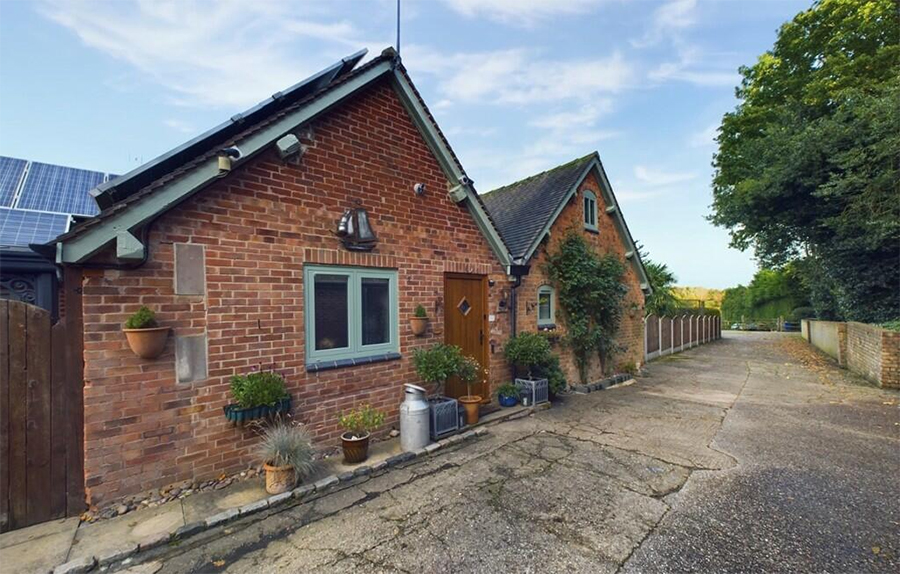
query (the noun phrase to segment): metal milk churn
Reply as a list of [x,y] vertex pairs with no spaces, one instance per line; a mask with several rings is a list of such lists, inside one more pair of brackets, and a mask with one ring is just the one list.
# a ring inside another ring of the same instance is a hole
[[424,388],[410,384],[405,384],[405,400],[400,406],[400,434],[402,450],[408,452],[423,448],[430,442],[429,433],[429,407],[426,397],[426,392]]

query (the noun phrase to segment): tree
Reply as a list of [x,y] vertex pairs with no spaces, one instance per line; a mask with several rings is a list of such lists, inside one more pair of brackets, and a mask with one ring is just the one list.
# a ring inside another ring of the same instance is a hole
[[712,222],[730,230],[732,246],[742,249],[753,248],[762,265],[775,268],[793,260],[819,315],[874,322],[900,317],[900,259],[897,254],[900,241],[900,105],[900,25],[894,0],[821,0],[780,28],[775,45],[751,67],[740,68],[743,80],[736,92],[740,102],[735,111],[723,116],[714,163]]
[[666,264],[653,261],[641,254],[653,293],[645,298],[645,305],[647,313],[662,316],[675,314],[681,303],[675,294],[674,290],[677,279],[673,272],[669,270]]

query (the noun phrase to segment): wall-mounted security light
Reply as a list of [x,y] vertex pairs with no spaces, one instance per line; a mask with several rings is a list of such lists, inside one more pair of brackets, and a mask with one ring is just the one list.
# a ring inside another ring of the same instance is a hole
[[232,166],[232,162],[241,158],[243,153],[235,146],[227,148],[223,149],[218,152],[218,168],[220,177],[225,175],[230,172]]
[[297,161],[303,152],[303,147],[298,137],[293,134],[288,134],[276,141],[276,148],[280,158],[285,161],[292,160]]
[[424,195],[426,191],[426,187],[424,183],[416,183],[413,187],[414,192],[416,196],[420,197]]

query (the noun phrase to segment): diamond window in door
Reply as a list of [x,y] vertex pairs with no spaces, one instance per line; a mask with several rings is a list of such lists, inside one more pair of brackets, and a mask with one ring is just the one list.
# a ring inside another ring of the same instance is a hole
[[465,316],[470,312],[471,306],[465,297],[463,297],[458,304],[457,307],[461,313]]

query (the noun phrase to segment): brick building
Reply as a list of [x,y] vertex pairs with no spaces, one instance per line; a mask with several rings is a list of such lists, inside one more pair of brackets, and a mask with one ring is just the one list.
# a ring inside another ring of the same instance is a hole
[[[410,359],[412,349],[441,341],[479,347],[465,350],[490,368],[480,393],[489,400],[491,387],[509,379],[501,348],[509,333],[502,286],[507,282],[508,253],[470,182],[417,93],[393,49],[358,67],[362,53],[347,59],[198,138],[94,191],[103,212],[59,238],[53,248],[60,263],[83,273],[85,479],[91,503],[99,504],[188,478],[206,478],[252,465],[256,433],[227,423],[222,409],[230,401],[229,378],[256,368],[283,372],[293,399],[293,416],[305,423],[316,440],[334,445],[339,434],[338,413],[365,402],[388,412],[387,427],[396,424],[404,383],[418,381]],[[121,331],[123,322],[141,305],[148,305],[172,331],[164,354],[154,360],[139,359],[128,347]],[[373,229],[376,241],[362,246],[338,235],[340,220]],[[408,321],[420,303],[432,318],[425,336],[413,336]],[[450,286],[465,299],[449,301],[443,297]],[[445,321],[455,321],[454,335],[445,332]]]
[[[545,272],[547,254],[554,251],[567,232],[574,230],[585,238],[598,254],[612,253],[631,264],[626,266],[625,283],[629,289],[623,303],[625,307],[616,342],[625,349],[614,356],[611,369],[631,363],[639,367],[644,357],[643,338],[644,295],[650,289],[649,280],[597,153],[589,155],[487,193],[482,197],[510,251],[514,263],[529,269],[528,274],[523,276],[515,294],[516,320],[515,331],[540,331],[555,335],[551,341],[561,341],[566,333],[566,326],[557,309],[558,303],[555,289]],[[563,343],[555,342],[553,351],[560,355],[562,368],[570,384],[579,381],[579,374],[574,355]],[[588,368],[588,383],[603,378],[604,369],[595,355]]]

